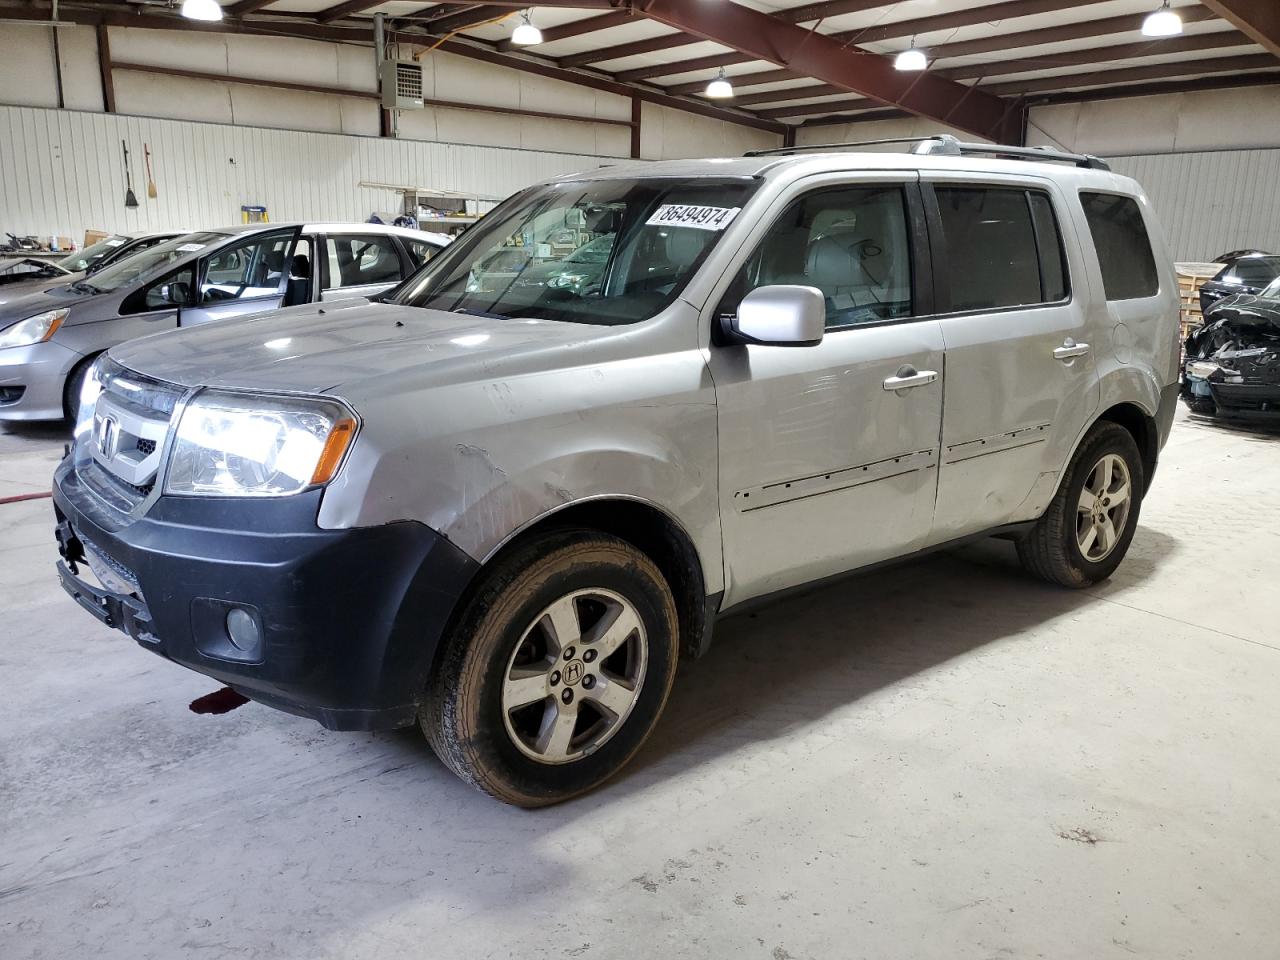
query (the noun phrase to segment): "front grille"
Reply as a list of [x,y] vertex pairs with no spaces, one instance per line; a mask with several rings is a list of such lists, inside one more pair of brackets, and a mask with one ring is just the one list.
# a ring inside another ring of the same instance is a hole
[[95,409],[93,429],[86,441],[87,448],[78,470],[84,482],[108,503],[123,511],[130,511],[152,493],[160,465],[160,449],[169,429],[172,414],[185,391],[183,387],[135,373],[108,358],[99,373],[103,387]]

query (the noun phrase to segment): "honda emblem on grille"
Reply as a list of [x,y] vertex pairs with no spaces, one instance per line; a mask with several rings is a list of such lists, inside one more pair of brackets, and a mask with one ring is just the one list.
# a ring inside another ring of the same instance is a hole
[[98,418],[95,433],[95,441],[97,449],[101,457],[108,461],[114,458],[118,450],[119,438],[119,427],[115,418],[109,415]]

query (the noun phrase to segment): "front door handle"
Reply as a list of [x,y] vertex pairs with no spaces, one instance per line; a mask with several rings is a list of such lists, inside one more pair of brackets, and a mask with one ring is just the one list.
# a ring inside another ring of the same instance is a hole
[[887,391],[897,391],[925,385],[935,382],[938,376],[936,371],[926,370],[917,372],[913,367],[903,366],[896,375],[885,379],[882,387]]
[[1062,346],[1053,350],[1053,358],[1064,361],[1087,355],[1091,349],[1088,343],[1076,343],[1072,338],[1068,337],[1064,341]]

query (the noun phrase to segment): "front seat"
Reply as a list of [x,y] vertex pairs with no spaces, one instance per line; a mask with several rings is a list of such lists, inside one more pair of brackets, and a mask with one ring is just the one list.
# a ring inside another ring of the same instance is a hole
[[865,271],[857,254],[833,237],[824,236],[816,239],[809,245],[806,255],[805,273],[809,283],[822,291],[826,300],[829,315],[852,310],[875,298],[871,294],[872,281]]
[[303,254],[297,254],[292,257],[290,269],[290,276],[287,282],[285,299],[283,305],[290,306],[307,303],[310,299],[310,280],[311,272],[309,258]]

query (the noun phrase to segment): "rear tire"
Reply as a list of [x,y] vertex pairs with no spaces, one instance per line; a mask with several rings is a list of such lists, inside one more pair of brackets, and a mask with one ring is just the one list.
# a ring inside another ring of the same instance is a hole
[[628,542],[592,531],[568,530],[543,535],[521,545],[496,564],[460,614],[429,684],[419,724],[435,752],[461,779],[508,803],[531,808],[557,803],[591,789],[620,771],[649,736],[666,702],[674,678],[678,656],[678,619],[670,588],[654,563]]
[[1133,436],[1121,425],[1105,421],[1097,423],[1086,435],[1069,463],[1065,479],[1048,508],[1029,533],[1017,542],[1017,553],[1025,569],[1040,578],[1070,588],[1085,588],[1109,577],[1123,560],[1136,529],[1145,482],[1142,459]]

